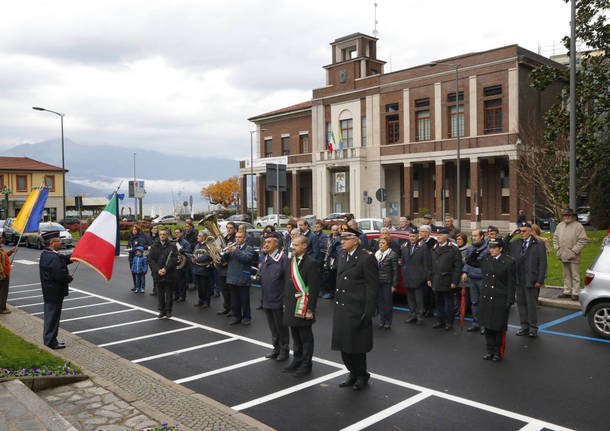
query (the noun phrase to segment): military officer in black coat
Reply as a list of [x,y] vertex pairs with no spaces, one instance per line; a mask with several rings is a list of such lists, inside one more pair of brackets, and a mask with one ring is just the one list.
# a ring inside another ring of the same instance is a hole
[[178,251],[175,245],[169,241],[169,232],[166,228],[159,230],[159,240],[154,243],[151,248],[148,257],[148,261],[153,278],[157,281],[158,307],[160,312],[158,318],[172,318],[173,299],[175,284],[176,267],[178,260]]
[[438,229],[439,238],[438,243],[431,251],[431,275],[428,284],[432,289],[435,295],[438,320],[431,328],[443,328],[448,331],[452,330],[455,317],[455,291],[459,282],[462,266],[461,252],[458,247],[448,241],[448,230],[445,228]]
[[283,301],[284,301],[283,309],[284,313],[283,321],[285,325],[289,327],[293,341],[293,360],[284,370],[288,372],[294,372],[296,378],[311,373],[314,342],[312,328],[315,318],[316,305],[319,291],[319,278],[320,274],[318,262],[307,253],[308,243],[307,238],[303,235],[299,235],[292,239],[292,257],[288,262],[288,267],[286,273],[286,282]]
[[61,247],[61,241],[59,237],[59,231],[50,231],[42,234],[43,239],[47,242],[48,246],[42,251],[39,262],[40,277],[44,303],[44,315],[43,338],[44,344],[53,349],[60,349],[65,347],[64,343],[58,342],[57,338],[62,308],[63,298],[69,295],[69,284],[73,279],[68,270],[67,265],[71,263],[70,256],[61,254],[57,252]]
[[410,312],[410,316],[404,323],[411,323],[415,322],[418,326],[423,324],[424,301],[423,295],[426,284],[430,279],[430,252],[424,241],[419,238],[417,229],[412,229],[409,233],[409,241],[403,244],[401,248],[402,268],[402,282],[407,294],[408,305]]
[[359,390],[366,386],[370,375],[367,371],[366,353],[372,350],[373,342],[372,318],[377,306],[379,287],[378,267],[375,257],[368,251],[362,249],[358,236],[360,232],[344,225],[341,240],[343,251],[339,259],[336,286],[331,349],[341,351],[342,359],[350,373],[347,379],[339,385],[343,387],[351,387],[355,390]]
[[474,267],[480,267],[483,276],[479,304],[479,323],[485,330],[487,352],[482,358],[486,360],[501,361],[504,354],[505,338],[510,308],[515,301],[516,277],[516,262],[512,257],[503,252],[504,243],[502,238],[490,238],[489,243],[489,252],[482,259],[478,259],[481,250],[475,249],[467,259],[467,264]]

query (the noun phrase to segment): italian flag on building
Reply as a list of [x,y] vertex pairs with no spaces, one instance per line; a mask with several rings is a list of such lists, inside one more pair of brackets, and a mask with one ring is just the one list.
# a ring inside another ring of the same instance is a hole
[[102,212],[92,223],[77,244],[71,256],[71,260],[83,262],[94,269],[104,277],[107,282],[110,280],[113,270],[114,258],[119,255],[119,238],[118,207],[117,195],[115,192],[110,201]]

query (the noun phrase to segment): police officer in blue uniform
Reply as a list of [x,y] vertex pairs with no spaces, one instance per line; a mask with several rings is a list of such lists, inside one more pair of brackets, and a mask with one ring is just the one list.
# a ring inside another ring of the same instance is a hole
[[59,237],[59,231],[49,231],[41,235],[47,244],[43,250],[40,257],[39,264],[40,277],[44,301],[44,315],[43,338],[44,344],[53,349],[60,349],[65,348],[65,344],[57,340],[63,300],[69,294],[69,284],[73,279],[68,270],[67,265],[71,263],[70,255],[64,255],[57,252],[61,247],[61,241]]

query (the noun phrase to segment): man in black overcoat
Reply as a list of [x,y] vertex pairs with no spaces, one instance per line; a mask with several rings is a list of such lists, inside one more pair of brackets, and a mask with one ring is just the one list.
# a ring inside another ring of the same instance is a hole
[[61,241],[59,237],[59,231],[50,231],[42,234],[43,239],[49,245],[42,250],[39,262],[39,270],[44,303],[44,315],[43,338],[44,344],[53,349],[60,349],[65,347],[65,344],[57,340],[63,300],[69,294],[69,284],[73,279],[68,270],[67,265],[71,263],[69,255],[58,254],[58,251],[61,247]]
[[510,308],[515,301],[516,277],[516,262],[512,257],[503,252],[504,243],[502,238],[490,238],[489,243],[489,253],[478,259],[484,249],[475,249],[469,256],[466,263],[472,267],[481,267],[482,279],[479,303],[479,323],[485,330],[487,352],[482,358],[486,360],[501,361],[504,355],[505,338]]
[[412,229],[409,233],[409,241],[404,243],[400,250],[402,261],[402,283],[407,293],[407,297],[410,313],[409,317],[404,323],[411,323],[415,322],[418,326],[423,324],[424,301],[423,296],[424,289],[427,288],[426,284],[430,279],[430,252],[424,241],[419,238],[417,229]]
[[438,243],[430,252],[431,258],[431,275],[428,284],[432,289],[435,295],[438,320],[431,328],[443,328],[448,331],[452,330],[455,317],[455,291],[459,282],[462,266],[461,253],[458,247],[448,241],[448,230],[445,228],[438,229],[439,238]]
[[311,372],[314,343],[312,328],[315,318],[316,305],[319,291],[319,277],[320,273],[318,262],[311,256],[307,254],[308,243],[306,236],[300,235],[292,239],[292,257],[288,262],[284,295],[283,318],[284,325],[289,326],[293,342],[293,359],[290,365],[284,369],[288,372],[294,372],[295,377],[305,376]]
[[158,318],[172,318],[173,297],[175,286],[176,267],[178,260],[178,251],[175,245],[169,241],[169,232],[166,228],[159,230],[159,240],[152,244],[148,257],[148,262],[151,269],[151,273],[157,284],[157,292],[159,313]]
[[370,375],[367,371],[366,353],[372,350],[373,342],[372,318],[377,307],[379,288],[378,266],[374,255],[361,247],[358,236],[360,232],[344,225],[341,240],[343,251],[339,259],[336,286],[331,349],[341,351],[342,359],[350,373],[347,379],[339,385],[343,387],[351,387],[355,390],[359,390],[367,385]]

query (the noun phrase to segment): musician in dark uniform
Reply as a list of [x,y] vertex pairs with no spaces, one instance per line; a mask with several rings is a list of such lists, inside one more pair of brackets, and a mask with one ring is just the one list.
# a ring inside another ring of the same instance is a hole
[[173,299],[175,284],[176,267],[178,260],[177,256],[178,252],[176,246],[169,241],[169,230],[164,228],[159,231],[159,240],[154,243],[151,248],[148,257],[148,261],[153,278],[157,281],[158,307],[160,312],[158,318],[172,318]]
[[516,262],[512,257],[503,252],[504,242],[502,238],[490,238],[489,243],[489,253],[478,259],[481,249],[475,249],[467,259],[467,264],[474,267],[480,267],[483,277],[480,295],[479,323],[485,330],[487,352],[482,358],[486,360],[501,361],[504,355],[505,339],[510,307],[515,303],[516,277]]
[[342,359],[350,373],[347,379],[341,383],[339,387],[351,387],[355,390],[359,390],[367,386],[370,375],[367,371],[366,353],[372,350],[373,342],[372,318],[377,306],[379,287],[378,267],[374,255],[368,251],[362,249],[358,236],[360,232],[345,225],[341,237],[343,252],[339,258],[336,287],[331,349],[341,351]]
[[59,231],[50,231],[40,234],[47,244],[43,250],[40,257],[39,264],[40,277],[44,303],[44,315],[43,338],[44,344],[53,349],[60,349],[65,348],[65,344],[57,340],[63,300],[69,293],[69,284],[73,279],[68,270],[67,265],[71,263],[70,255],[59,254],[58,251],[61,247],[61,241],[59,237]]
[[212,271],[214,270],[213,263],[206,241],[208,235],[207,231],[199,231],[197,237],[197,242],[195,245],[191,259],[193,276],[198,292],[198,301],[194,306],[204,309],[210,307],[210,300],[212,293]]
[[187,273],[191,271],[189,264],[192,256],[192,249],[190,244],[185,238],[183,230],[179,227],[174,229],[175,243],[178,251],[186,260],[184,264],[181,268],[176,268],[176,276],[175,302],[184,302],[186,298],[186,294],[188,283],[188,278]]
[[403,286],[406,290],[410,316],[404,323],[411,323],[415,322],[418,326],[423,324],[424,300],[423,294],[428,280],[430,280],[430,251],[424,242],[419,238],[417,229],[412,229],[409,233],[409,241],[404,244],[401,248],[402,267],[402,274]]
[[[223,309],[216,314],[220,315],[227,315],[231,318],[231,290],[227,283],[227,262],[224,261],[216,265],[217,277],[217,283],[223,297]],[[227,234],[223,237],[227,245],[235,243],[236,229],[234,222],[228,222],[226,225],[226,230]]]
[[462,266],[461,252],[458,247],[448,241],[448,230],[445,228],[438,229],[439,238],[438,243],[431,251],[431,275],[428,284],[432,289],[435,295],[437,309],[438,321],[431,328],[443,328],[448,331],[452,330],[455,317],[455,293],[460,278]]
[[312,328],[315,318],[316,305],[319,291],[319,264],[313,257],[307,253],[308,245],[308,239],[303,235],[299,235],[292,239],[292,257],[288,263],[284,295],[283,318],[284,325],[289,326],[293,342],[293,360],[284,370],[288,372],[294,372],[295,377],[305,376],[311,372],[314,343]]

